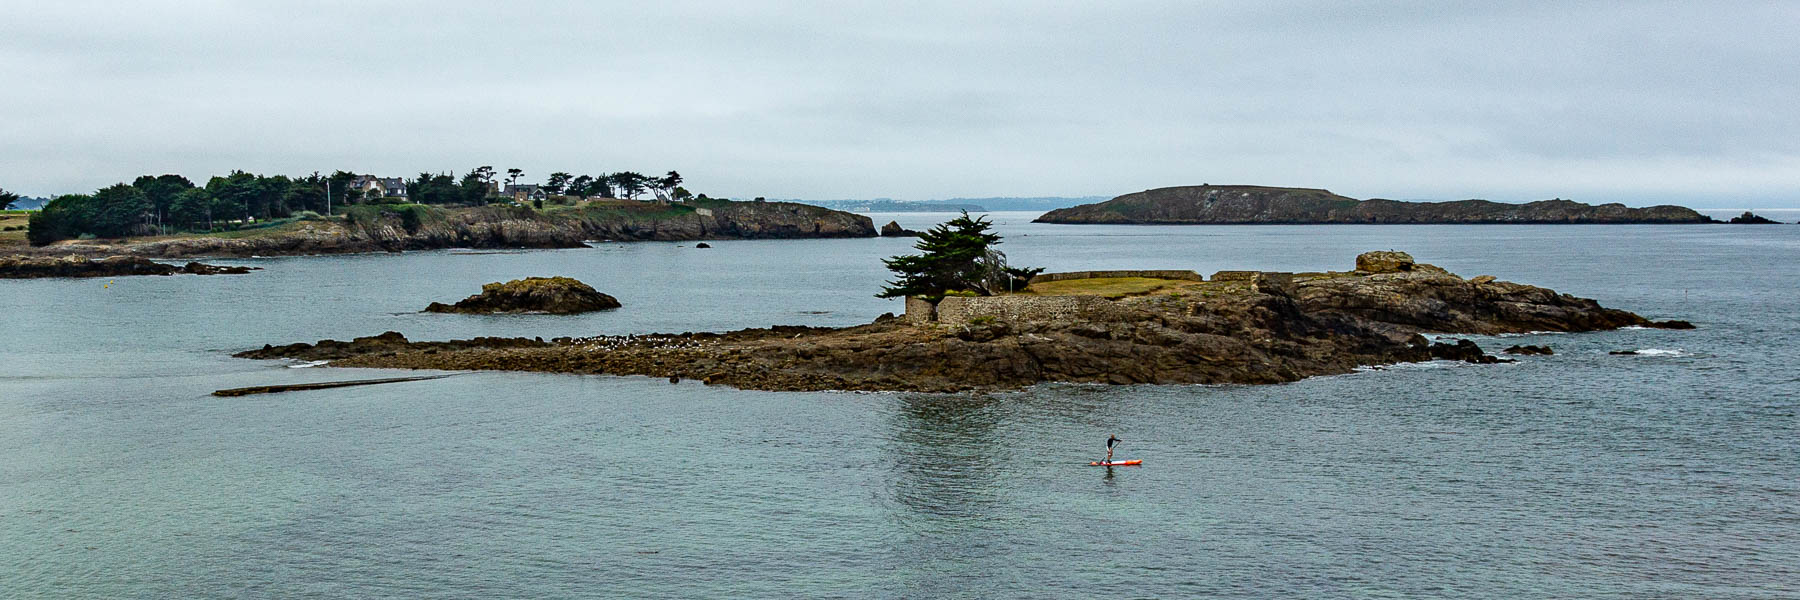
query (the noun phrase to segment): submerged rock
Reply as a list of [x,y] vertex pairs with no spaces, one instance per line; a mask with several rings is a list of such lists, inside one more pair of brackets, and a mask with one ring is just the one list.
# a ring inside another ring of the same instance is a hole
[[1514,345],[1503,350],[1504,353],[1516,355],[1553,355],[1554,351],[1549,346],[1535,345]]
[[1431,344],[1429,351],[1432,358],[1444,360],[1454,360],[1477,364],[1491,364],[1511,361],[1486,354],[1479,346],[1470,340],[1458,339],[1451,343],[1440,342]]
[[622,305],[613,297],[599,292],[587,285],[569,277],[534,277],[501,283],[491,283],[484,285],[480,294],[473,295],[452,305],[434,302],[424,312],[482,314],[535,312],[555,314],[572,314],[617,308]]

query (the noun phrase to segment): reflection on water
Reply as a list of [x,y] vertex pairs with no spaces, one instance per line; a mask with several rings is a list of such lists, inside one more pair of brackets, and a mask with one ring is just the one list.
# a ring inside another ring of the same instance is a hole
[[905,519],[932,532],[961,527],[992,512],[995,504],[995,471],[1011,457],[997,431],[1001,424],[1000,396],[979,394],[946,396],[908,395],[901,397],[898,409],[890,416],[891,432],[882,454],[893,464],[895,479],[891,486],[894,502],[925,519]]

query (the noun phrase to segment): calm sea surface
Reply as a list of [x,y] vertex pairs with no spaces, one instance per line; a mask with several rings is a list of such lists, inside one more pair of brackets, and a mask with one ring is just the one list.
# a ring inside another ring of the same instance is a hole
[[[604,244],[588,249],[518,252],[457,251],[217,261],[264,267],[255,274],[0,282],[0,598],[1129,597],[1800,598],[1800,293],[1800,226],[1320,226],[1140,227],[1032,225],[1028,213],[995,213],[1013,262],[1059,270],[1106,268],[1346,270],[1358,251],[1397,248],[1466,276],[1485,274],[1554,288],[1656,318],[1690,319],[1701,328],[1475,339],[1493,352],[1513,343],[1550,344],[1558,354],[1494,366],[1428,363],[1273,386],[1042,386],[1014,394],[954,395],[753,392],[641,378],[479,373],[426,382],[237,398],[209,397],[215,388],[393,375],[231,359],[241,348],[399,331],[414,339],[724,330],[773,324],[852,325],[902,307],[871,296],[886,277],[878,259],[910,249],[906,239]],[[454,301],[488,282],[533,275],[572,275],[622,299],[625,309],[576,317],[435,315],[415,312],[431,301]],[[1127,440],[1119,456],[1145,460],[1143,468],[1088,468],[1109,433]],[[946,215],[874,215],[920,230]]]

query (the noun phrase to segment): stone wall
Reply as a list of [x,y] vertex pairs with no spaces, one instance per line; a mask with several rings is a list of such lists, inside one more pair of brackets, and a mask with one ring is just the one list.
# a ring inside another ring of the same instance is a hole
[[1011,296],[965,297],[950,296],[944,299],[936,307],[937,322],[954,325],[966,324],[973,319],[985,317],[1014,322],[1065,320],[1108,309],[1114,306],[1112,301],[1096,296]]
[[1082,271],[1058,273],[1045,273],[1032,277],[1031,283],[1097,278],[1146,278],[1197,281],[1204,281],[1204,277],[1193,270],[1115,270],[1113,271]]
[[936,307],[931,303],[917,297],[907,296],[905,300],[905,320],[909,323],[916,324],[932,322],[936,320]]

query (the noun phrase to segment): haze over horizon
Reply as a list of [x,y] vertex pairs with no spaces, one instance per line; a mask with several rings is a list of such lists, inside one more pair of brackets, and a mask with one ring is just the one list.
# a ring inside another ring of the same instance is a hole
[[533,182],[550,172],[681,171],[694,191],[732,197],[932,199],[961,197],[1102,196],[1208,182],[1325,188],[1355,198],[1528,201],[1561,197],[1589,203],[1681,204],[1697,208],[1800,208],[1800,79],[1791,74],[1800,4],[1583,3],[1359,4],[1152,2],[1057,6],[1032,2],[791,5],[762,2],[678,2],[606,5],[578,2],[482,3],[461,1],[365,5],[348,2],[58,2],[10,6],[0,43],[0,188],[31,196],[84,192],[143,174],[180,173],[198,181],[235,169],[289,175],[342,169],[397,177],[483,165],[523,168]]

